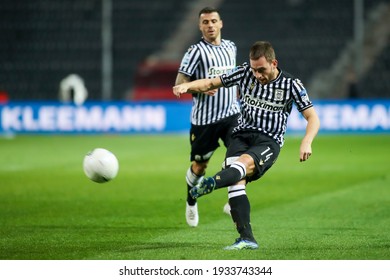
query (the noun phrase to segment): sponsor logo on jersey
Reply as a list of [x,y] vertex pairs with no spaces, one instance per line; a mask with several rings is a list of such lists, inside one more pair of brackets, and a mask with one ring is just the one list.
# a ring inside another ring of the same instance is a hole
[[213,66],[208,69],[208,77],[216,77],[221,75],[224,74],[228,73],[230,70],[234,69],[234,67],[228,66]]
[[283,110],[284,106],[283,104],[277,104],[264,100],[252,97],[252,96],[247,95],[246,94],[244,99],[245,103],[252,107],[258,108],[262,108],[261,109],[273,112],[278,112]]

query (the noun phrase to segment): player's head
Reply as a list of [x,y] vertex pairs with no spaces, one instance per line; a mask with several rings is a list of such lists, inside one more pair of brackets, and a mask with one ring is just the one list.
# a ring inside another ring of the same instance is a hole
[[201,32],[204,39],[209,42],[215,44],[219,44],[219,43],[221,36],[221,30],[223,26],[223,23],[218,10],[216,8],[208,7],[204,7],[199,13],[199,28]]
[[270,42],[262,41],[257,41],[251,46],[249,54],[250,62],[250,66],[254,75],[258,81],[262,84],[266,84],[275,79],[279,72],[277,68],[278,62],[276,58],[275,52]]

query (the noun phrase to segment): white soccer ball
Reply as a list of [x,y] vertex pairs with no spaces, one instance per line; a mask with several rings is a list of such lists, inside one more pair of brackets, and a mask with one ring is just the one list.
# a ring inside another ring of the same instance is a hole
[[108,182],[116,177],[119,169],[119,164],[117,159],[115,155],[111,152],[106,149],[100,148],[96,148],[86,154],[84,158],[83,165],[84,172],[89,179],[95,182],[100,183]]

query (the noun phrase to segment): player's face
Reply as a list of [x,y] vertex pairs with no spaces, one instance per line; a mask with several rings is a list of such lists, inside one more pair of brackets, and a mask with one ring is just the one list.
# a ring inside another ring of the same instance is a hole
[[210,13],[205,13],[200,15],[199,22],[199,28],[202,33],[204,39],[209,42],[212,43],[220,43],[217,41],[219,41],[221,34],[221,30],[223,26],[223,23],[218,13],[217,12],[214,12]]
[[278,64],[277,60],[275,58],[272,62],[268,62],[264,56],[261,56],[259,59],[255,60],[250,59],[250,65],[252,72],[258,81],[263,85],[267,84],[276,78],[278,74],[277,64]]

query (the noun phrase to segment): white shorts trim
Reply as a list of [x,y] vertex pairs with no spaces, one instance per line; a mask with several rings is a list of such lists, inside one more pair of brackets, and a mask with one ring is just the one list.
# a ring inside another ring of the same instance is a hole
[[238,157],[230,157],[225,159],[222,164],[222,168],[225,169],[227,167],[228,167],[238,159],[240,157],[236,156]]

